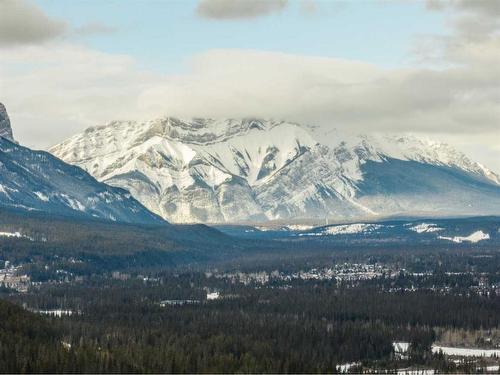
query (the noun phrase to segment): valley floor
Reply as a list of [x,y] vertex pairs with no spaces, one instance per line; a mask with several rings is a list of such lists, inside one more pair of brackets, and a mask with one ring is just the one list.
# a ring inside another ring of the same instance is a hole
[[498,372],[498,356],[490,356],[500,349],[500,253],[494,247],[462,250],[443,248],[401,249],[395,248],[347,249],[285,255],[261,259],[257,262],[248,257],[211,265],[158,268],[148,265],[87,273],[77,260],[71,269],[55,262],[27,267],[20,264],[4,264],[3,274],[10,276],[23,271],[29,280],[22,288],[4,283],[0,308],[0,335],[7,344],[0,347],[0,371],[5,372],[93,372],[260,373],[365,372],[388,371],[392,373],[475,372]]

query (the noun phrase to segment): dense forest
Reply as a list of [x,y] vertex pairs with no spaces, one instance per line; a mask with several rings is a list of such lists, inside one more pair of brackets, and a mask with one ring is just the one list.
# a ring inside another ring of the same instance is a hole
[[[333,281],[299,281],[288,287],[276,284],[258,287],[208,278],[204,273],[187,272],[162,276],[155,279],[133,278],[125,280],[94,280],[84,285],[47,285],[27,294],[3,294],[7,298],[34,311],[59,308],[71,310],[73,315],[60,317],[40,317],[4,302],[2,306],[4,336],[21,346],[6,345],[0,360],[1,368],[8,372],[26,369],[31,371],[136,372],[264,372],[268,373],[285,372],[336,372],[340,364],[354,362],[365,368],[393,369],[411,366],[431,366],[442,371],[466,371],[439,355],[433,355],[430,350],[438,328],[471,330],[500,327],[500,297],[446,295],[425,291],[389,293],[373,287],[368,281],[355,287],[339,285]],[[393,341],[406,341],[412,343],[409,358],[402,360],[395,358],[392,345]],[[226,297],[213,301],[205,300],[206,292],[216,288]],[[183,304],[161,305],[165,301],[191,301]],[[13,335],[10,331],[13,325],[18,331]]]
[[98,362],[98,354],[94,349],[87,350],[84,344],[76,350],[68,350],[61,340],[61,332],[59,328],[47,319],[29,312],[18,306],[8,302],[0,300],[0,371],[4,373],[60,372],[83,371],[82,365],[87,361]]
[[75,259],[82,261],[74,271],[83,274],[97,273],[121,268],[157,266],[171,267],[183,264],[212,261],[239,251],[241,244],[216,230],[204,225],[136,225],[97,220],[79,219],[32,213],[28,214],[2,209],[0,213],[0,226],[5,233],[20,233],[22,238],[0,236],[0,259],[16,263],[42,264],[52,260],[63,264],[67,267],[72,267]]

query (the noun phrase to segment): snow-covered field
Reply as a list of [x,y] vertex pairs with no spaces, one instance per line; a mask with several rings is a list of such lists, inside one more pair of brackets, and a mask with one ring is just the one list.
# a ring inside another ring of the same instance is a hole
[[307,231],[315,228],[315,226],[311,225],[291,224],[290,225],[280,226],[281,227],[269,226],[256,226],[256,229],[263,232],[272,231]]
[[34,312],[40,313],[38,314],[53,316],[55,317],[70,316],[74,313],[73,312],[72,310],[52,309],[53,310],[37,310]]
[[383,227],[383,225],[373,224],[363,224],[357,223],[359,224],[353,224],[336,226],[327,228],[325,231],[326,234],[334,235],[343,234],[351,234],[362,233],[373,232]]
[[439,236],[438,238],[441,239],[452,241],[456,243],[468,242],[475,243],[480,242],[478,241],[490,239],[489,233],[485,233],[481,230],[479,230],[465,237],[458,236],[452,237]]
[[[387,238],[396,236],[402,238],[409,235],[422,237],[424,241],[435,240],[451,241],[458,244],[463,243],[475,243],[492,239],[490,230],[480,229],[470,229],[470,225],[458,231],[456,225],[451,227],[447,222],[434,223],[430,222],[381,222],[379,223],[362,223],[340,224],[327,226],[295,225],[293,224],[276,227],[270,226],[259,226],[255,228],[261,232],[290,232],[290,236],[305,237],[318,237],[333,238],[336,236],[367,236],[385,237]],[[458,233],[465,233],[461,235],[454,235]],[[495,234],[493,234],[493,240],[495,240]],[[245,232],[250,232],[254,230],[248,230]]]
[[398,369],[397,372],[398,375],[433,375],[435,374],[435,370],[433,369]]
[[320,232],[316,232],[299,234],[299,236],[315,236],[334,235],[357,234],[368,233],[372,233],[384,227],[384,225],[376,224],[354,223],[356,224],[350,224],[334,226],[328,227]]
[[304,231],[309,230],[314,228],[314,226],[310,225],[304,225],[296,224],[294,225],[289,225],[285,227],[287,230],[294,231]]
[[454,356],[473,357],[485,357],[500,356],[500,349],[488,349],[468,348],[452,347],[433,345],[432,350],[433,353],[438,353],[441,351],[446,355]]
[[439,227],[436,224],[432,223],[422,223],[409,227],[408,229],[415,232],[420,233],[427,233],[441,231],[444,229]]
[[21,238],[25,238],[31,240],[33,240],[34,239],[30,237],[22,234],[19,232],[0,232],[0,237],[10,237]]
[[348,363],[337,365],[337,371],[340,373],[347,373],[349,372],[351,368],[358,366],[362,365],[361,364],[360,362],[354,362],[352,363]]

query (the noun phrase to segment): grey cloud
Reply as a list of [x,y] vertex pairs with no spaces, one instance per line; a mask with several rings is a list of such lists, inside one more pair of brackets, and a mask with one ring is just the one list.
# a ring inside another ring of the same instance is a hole
[[435,11],[447,11],[451,19],[452,26],[459,36],[466,39],[479,40],[492,34],[500,29],[500,1],[496,0],[428,0],[426,4],[428,9]]
[[496,16],[500,15],[500,2],[497,0],[460,0],[452,3],[455,7],[460,9],[477,12],[481,13],[488,16]]
[[[492,72],[497,72],[496,66],[500,63],[500,1],[496,0],[428,0],[426,4],[429,10],[443,13],[450,27],[450,33],[443,35],[431,35],[420,39],[420,44],[415,51],[416,55],[421,62],[429,62],[447,65],[452,64],[458,64],[468,67],[470,71],[482,69],[485,73]],[[491,81],[495,79],[490,77]]]
[[0,0],[0,46],[9,46],[27,44],[38,44],[58,37],[64,34],[67,29],[67,25],[63,22],[49,18],[40,8],[35,5],[24,0]]
[[198,15],[205,18],[222,20],[255,18],[272,13],[281,11],[286,8],[288,4],[288,0],[200,0],[196,10]]
[[426,3],[427,8],[431,10],[441,11],[447,9],[451,9],[467,11],[482,13],[486,15],[500,15],[500,3],[496,0],[427,0]]

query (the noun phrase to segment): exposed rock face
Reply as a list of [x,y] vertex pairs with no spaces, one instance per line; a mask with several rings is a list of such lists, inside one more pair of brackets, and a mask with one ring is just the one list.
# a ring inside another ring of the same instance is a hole
[[183,120],[167,117],[158,120],[143,122],[113,122],[105,126],[92,127],[52,148],[50,152],[67,162],[79,166],[101,181],[127,190],[146,207],[171,222],[236,222],[270,220],[351,219],[399,214],[452,215],[500,214],[500,177],[446,144],[409,136],[393,135],[352,135],[333,130],[315,128],[290,122],[253,119],[201,119]]
[[6,138],[7,139],[11,141],[14,141],[9,117],[6,110],[5,106],[1,103],[0,104],[0,137]]

